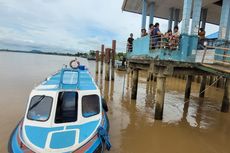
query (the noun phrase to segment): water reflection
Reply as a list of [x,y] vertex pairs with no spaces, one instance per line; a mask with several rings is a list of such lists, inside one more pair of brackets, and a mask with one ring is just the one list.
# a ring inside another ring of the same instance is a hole
[[[205,99],[198,98],[199,84],[193,82],[192,89],[191,98],[188,103],[184,98],[185,80],[169,77],[167,79],[166,86],[165,104],[164,108],[163,121],[154,121],[155,87],[156,83],[153,81],[146,82],[146,72],[140,72],[139,79],[137,100],[130,100],[131,90],[131,74],[120,71],[116,71],[115,76],[115,81],[104,81],[104,74],[100,74],[95,75],[94,61],[88,61],[84,59],[80,59],[82,63],[87,65],[107,102],[109,109],[108,115],[110,120],[110,134],[112,145],[111,153],[150,153],[154,152],[159,153],[215,153],[229,153],[230,147],[229,143],[230,131],[230,113],[220,113],[219,110],[223,94],[223,90],[212,87],[207,90]],[[0,84],[1,96],[0,107],[5,109],[0,110],[0,116],[3,116],[1,120],[0,143],[2,152],[6,152],[7,141],[10,133],[24,113],[27,98],[35,83],[39,83],[45,77],[59,69],[64,64],[69,62],[70,58],[59,56],[49,56],[29,54],[22,54],[0,53],[0,68],[1,72]],[[20,67],[20,71],[16,74],[11,71],[16,67]],[[17,59],[17,62],[12,62],[12,59]],[[12,103],[15,105],[8,105]]]

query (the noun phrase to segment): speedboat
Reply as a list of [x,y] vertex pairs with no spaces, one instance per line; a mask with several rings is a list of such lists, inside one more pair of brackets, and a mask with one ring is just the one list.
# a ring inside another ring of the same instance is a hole
[[107,149],[108,151],[111,146],[108,133],[109,129],[109,121],[106,113],[108,110],[106,103],[103,99],[98,88],[86,67],[81,65],[76,60],[70,61],[70,68],[65,67],[53,75],[49,77],[38,86],[33,89],[29,97],[25,115],[12,133],[8,146],[9,152],[16,153],[31,153],[35,152],[42,153],[84,153],[82,152],[91,153],[100,153]]

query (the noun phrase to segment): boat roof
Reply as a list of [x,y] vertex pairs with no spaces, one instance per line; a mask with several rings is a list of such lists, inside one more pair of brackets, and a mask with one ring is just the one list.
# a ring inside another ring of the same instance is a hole
[[52,91],[61,90],[98,90],[98,89],[92,77],[89,72],[84,66],[79,66],[81,67],[76,69],[68,68],[64,68],[62,69],[58,72],[50,77],[49,77],[37,87],[36,86],[35,90],[54,90]]
[[[183,10],[183,1],[185,0],[147,0],[148,7],[147,8],[147,15],[151,14],[150,13],[150,3],[154,2],[154,16],[158,18],[167,19],[169,19],[170,9],[171,8],[180,9],[179,19],[181,22]],[[203,0],[202,4],[202,8],[204,8],[208,9],[207,20],[208,23],[219,25],[220,17],[221,12],[222,0]],[[122,7],[122,11],[125,11],[140,14],[142,13],[142,0],[124,0],[123,3]]]

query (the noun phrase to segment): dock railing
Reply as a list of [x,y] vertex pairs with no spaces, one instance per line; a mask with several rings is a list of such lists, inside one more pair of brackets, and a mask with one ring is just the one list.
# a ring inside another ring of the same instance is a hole
[[207,58],[209,52],[211,49],[214,53],[214,58],[212,59],[208,59],[208,61],[212,62],[213,63],[221,64],[222,65],[226,65],[230,66],[230,42],[228,41],[217,41],[211,44],[214,44],[212,45],[206,41],[205,40],[204,47],[204,51],[201,63],[204,63],[205,60],[207,60]]
[[159,36],[150,36],[150,44],[149,49],[151,50],[160,49],[175,50],[179,49],[179,47],[180,37],[170,36],[172,37],[166,37],[163,35]]

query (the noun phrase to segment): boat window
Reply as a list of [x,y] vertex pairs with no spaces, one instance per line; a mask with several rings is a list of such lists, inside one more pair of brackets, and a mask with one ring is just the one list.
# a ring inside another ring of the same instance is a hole
[[76,92],[60,92],[58,98],[57,106],[56,111],[55,119],[55,123],[60,123],[73,122],[77,121],[77,115],[78,97],[78,93]]
[[88,96],[83,96],[82,99],[82,113],[83,117],[88,117],[93,116],[97,114],[99,114],[100,110],[99,99],[98,95],[86,95]]
[[49,118],[52,106],[53,99],[54,98],[43,95],[38,95],[33,97],[32,96],[30,103],[29,110],[28,108],[27,118],[31,120],[42,121],[47,121]]
[[63,75],[63,84],[77,84],[78,72],[72,71],[65,71]]

